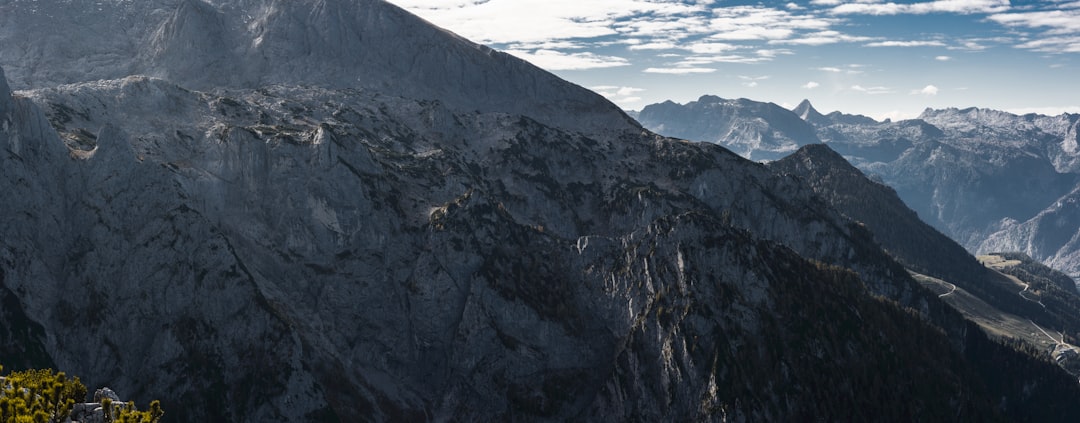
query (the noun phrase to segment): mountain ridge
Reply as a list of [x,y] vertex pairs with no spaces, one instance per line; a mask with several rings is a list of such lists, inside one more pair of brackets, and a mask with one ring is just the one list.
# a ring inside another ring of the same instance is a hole
[[794,151],[800,146],[820,142],[812,127],[789,111],[775,104],[758,102],[746,99],[731,100],[705,94],[696,101],[680,104],[669,101],[656,105],[645,106],[637,115],[638,120],[646,127],[669,136],[686,139],[719,143],[746,157],[758,160],[773,160]]
[[[819,139],[868,174],[892,186],[921,217],[974,253],[997,252],[1002,248],[1015,248],[1072,275],[1080,274],[1075,245],[1069,243],[1069,236],[1033,240],[1026,234],[1040,232],[1029,229],[1046,224],[1038,222],[1040,214],[1049,214],[1056,204],[1071,204],[1068,197],[1080,181],[1080,156],[1076,144],[1080,115],[1064,114],[1053,116],[1030,114],[1021,116],[1002,111],[973,107],[965,108],[927,109],[916,119],[880,122],[871,119],[834,112],[822,116],[805,100],[790,113],[793,118],[805,113]],[[718,138],[720,132],[686,133],[673,132],[669,126],[683,125],[677,116],[666,120],[642,120],[646,127],[668,134],[694,140],[725,143],[744,156],[756,157],[744,144]],[[1065,235],[1077,233],[1070,228],[1063,228]],[[756,116],[748,115],[745,120],[753,122]],[[766,147],[765,154],[773,153]]]
[[[93,21],[77,16],[59,0],[45,0],[33,3],[17,2],[0,7],[0,14],[8,17],[0,36],[0,61],[18,89],[122,78],[135,74],[165,78],[191,89],[205,90],[216,87],[249,88],[273,84],[318,85],[330,88],[362,88],[389,91],[412,98],[438,100],[464,110],[498,111],[528,115],[542,121],[562,119],[551,124],[592,132],[610,130],[636,129],[636,123],[603,97],[561,79],[513,56],[467,41],[381,0],[222,1],[186,0],[158,0],[137,5],[127,2],[103,2]],[[522,94],[513,100],[506,98],[505,91]],[[43,25],[58,20],[71,22],[66,25]],[[85,67],[70,65],[93,58]],[[33,45],[34,49],[15,49],[16,45]],[[576,119],[564,119],[569,110]],[[514,75],[530,75],[526,80]]]
[[[712,144],[687,142],[650,133],[606,108],[585,116],[570,108],[543,114],[487,109],[390,88],[279,84],[201,89],[151,75],[128,76],[19,91],[12,104],[11,124],[0,129],[0,208],[9,219],[0,220],[0,282],[14,295],[25,317],[0,314],[0,323],[44,328],[27,332],[56,365],[129,393],[139,402],[158,397],[179,421],[650,420],[947,420],[961,414],[982,421],[1080,417],[1076,402],[1055,399],[1080,397],[1075,379],[1034,355],[993,341],[916,281],[874,241],[872,232],[830,206],[810,185]],[[105,2],[156,24],[179,15],[173,34],[206,43],[179,23],[213,27],[216,13],[238,13],[252,7],[356,12],[337,8],[379,2],[187,1],[180,3]],[[491,73],[495,86],[552,78],[526,65],[520,74]],[[557,104],[582,100],[569,84],[550,94]],[[476,54],[479,69],[504,69],[502,58]],[[525,89],[500,93],[491,107],[531,94]],[[402,42],[391,55],[423,51],[431,45]],[[129,65],[126,57],[112,57],[113,70]],[[135,34],[121,43],[146,41]]]

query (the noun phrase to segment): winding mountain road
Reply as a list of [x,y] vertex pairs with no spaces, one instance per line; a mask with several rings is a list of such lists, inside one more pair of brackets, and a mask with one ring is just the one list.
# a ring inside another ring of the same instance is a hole
[[943,281],[941,282],[943,282],[951,286],[951,287],[950,291],[943,294],[939,294],[939,298],[942,298],[952,294],[954,294],[957,289],[956,285],[949,282]]

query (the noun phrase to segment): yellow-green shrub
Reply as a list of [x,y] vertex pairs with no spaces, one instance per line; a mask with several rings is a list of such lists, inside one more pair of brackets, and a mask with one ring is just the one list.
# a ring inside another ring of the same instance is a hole
[[[86,398],[87,390],[78,377],[70,378],[63,372],[54,372],[50,369],[11,372],[0,384],[0,423],[43,423],[63,421],[70,413],[74,405]],[[157,400],[151,402],[148,411],[139,411],[131,401],[124,405],[116,404],[106,401],[102,403],[106,416],[106,421],[121,423],[157,423],[163,414],[160,404]]]

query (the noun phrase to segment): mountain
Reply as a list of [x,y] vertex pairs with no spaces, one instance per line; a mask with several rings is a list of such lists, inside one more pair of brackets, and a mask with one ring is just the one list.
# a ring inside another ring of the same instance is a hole
[[[1080,327],[1080,294],[1071,278],[1036,263],[1022,254],[1000,254],[1008,267],[995,262],[987,268],[958,244],[920,220],[917,215],[902,202],[894,190],[883,184],[872,181],[826,145],[808,145],[789,156],[768,165],[775,170],[804,179],[828,204],[869,228],[883,248],[932,289],[942,288],[941,297],[989,332],[1019,339],[1026,339],[1033,345],[1042,345],[1048,341],[1041,336],[1030,337],[1031,332],[1039,333],[1038,324],[1066,335],[1071,343],[1080,343],[1080,333],[1071,328]],[[1063,340],[1051,338],[1055,343],[1066,344]],[[958,289],[963,295],[953,295]],[[970,306],[977,301],[981,306]],[[1080,363],[1070,363],[1069,368]]]
[[101,1],[91,9],[70,6],[67,0],[44,0],[31,2],[20,1],[0,3],[0,49],[0,65],[4,66],[15,89],[39,88],[74,83],[117,79],[137,74],[163,78],[191,89],[254,88],[276,84],[347,88],[366,88],[391,92],[411,98],[439,101],[457,109],[526,114],[542,122],[589,132],[626,126],[631,120],[601,96],[557,78],[507,54],[469,42],[381,0],[257,0],[209,1],[197,0]]
[[682,105],[670,101],[647,106],[638,113],[637,118],[643,125],[651,130],[673,137],[718,143],[745,157],[757,160],[774,160],[792,152],[802,145],[820,142],[812,127],[789,111],[775,104],[757,102],[745,99],[729,100],[714,96],[705,95],[698,100]]
[[[1080,171],[1078,167],[1077,132],[1080,115],[1043,116],[1034,114],[1019,116],[1004,112],[980,108],[927,110],[917,119],[879,122],[866,117],[835,112],[823,115],[805,100],[785,118],[801,118],[811,125],[817,137],[864,172],[894,188],[902,200],[924,220],[971,251],[979,253],[1016,249],[1072,275],[1080,275],[1080,261],[1076,258],[1077,244],[1070,241],[1080,231],[1058,218],[1062,226],[1049,225],[1041,216],[1056,215],[1054,210],[1070,203],[1069,197],[1080,183]],[[727,132],[722,129],[707,131],[688,131],[682,128],[698,128],[687,119],[698,116],[695,112],[672,109],[672,113],[641,122],[648,128],[662,134],[694,140],[718,142],[749,158],[761,159],[775,150],[767,147],[757,150],[743,142],[723,138]],[[775,111],[742,114],[738,121],[748,125],[768,119],[777,120]]]
[[[995,342],[913,278],[876,243],[873,233],[832,207],[805,181],[739,157],[723,147],[668,138],[644,130],[610,103],[527,64],[468,43],[379,1],[183,1],[171,2],[7,2],[1,15],[9,24],[52,18],[89,30],[73,46],[86,48],[86,81],[72,67],[67,47],[25,24],[17,27],[43,37],[40,44],[5,25],[0,57],[20,63],[15,92],[0,85],[0,241],[0,331],[20,340],[0,339],[0,361],[68,368],[94,386],[109,385],[142,403],[156,397],[176,421],[483,421],[896,420],[1068,420],[1080,417],[1076,379],[1022,347]],[[386,58],[416,56],[426,70],[413,74],[384,74],[396,68],[374,64],[354,86],[335,77],[356,70],[354,61],[321,54],[310,31],[357,48],[354,55]],[[199,75],[173,54],[208,52],[212,58],[253,66],[245,43],[217,45],[248,33],[266,35],[252,48],[278,67],[253,81],[246,72]],[[473,76],[512,90],[468,96]],[[458,65],[469,67],[468,78],[443,77]],[[239,30],[221,16],[251,19]],[[593,104],[588,114],[557,105]],[[430,46],[446,47],[427,63]],[[398,79],[390,86],[367,83]]]
[[873,119],[862,115],[850,115],[835,111],[825,115],[816,110],[809,100],[805,99],[792,110],[799,118],[815,126],[825,126],[837,124],[848,125],[870,125],[879,123]]
[[799,118],[810,123],[817,124],[826,124],[834,122],[817,111],[809,101],[805,99],[792,110]]
[[1066,269],[1074,279],[1080,280],[1080,185],[1027,221],[1021,222],[1010,220],[1003,222],[1001,230],[990,235],[979,246],[979,251],[991,252],[998,251],[1019,251],[1034,255],[1050,266],[1059,269]]
[[919,219],[918,215],[904,204],[895,190],[884,184],[873,181],[825,144],[806,145],[794,153],[780,160],[769,163],[769,167],[781,173],[800,177],[831,206],[864,225],[873,233],[877,242],[909,269],[922,273],[949,280],[958,279],[977,281],[985,277],[987,270],[980,264],[960,245]]

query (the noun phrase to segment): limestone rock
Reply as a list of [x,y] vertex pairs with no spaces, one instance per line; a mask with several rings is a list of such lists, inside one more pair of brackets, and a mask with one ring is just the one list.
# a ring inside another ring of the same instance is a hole
[[103,387],[98,389],[94,391],[93,399],[95,403],[102,403],[107,399],[115,403],[119,403],[122,401],[119,397],[114,391],[107,387]]

